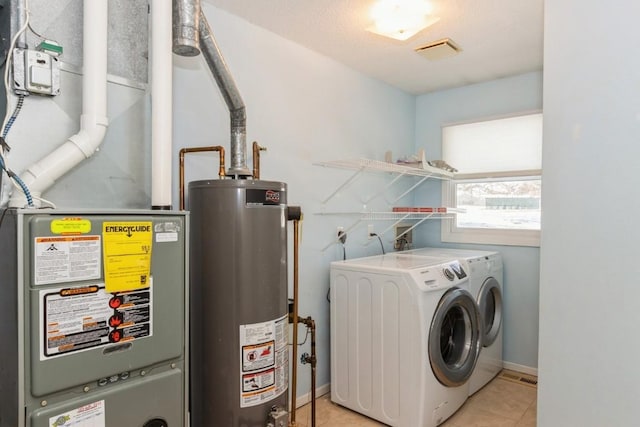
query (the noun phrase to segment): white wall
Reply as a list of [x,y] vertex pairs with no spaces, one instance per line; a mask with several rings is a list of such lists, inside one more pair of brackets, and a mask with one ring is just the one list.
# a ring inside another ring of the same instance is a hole
[[[441,159],[441,127],[445,124],[502,116],[542,109],[542,72],[533,72],[526,74],[458,88],[430,93],[417,97],[416,118],[416,150],[424,147],[427,159]],[[500,251],[504,258],[504,351],[504,361],[535,370],[537,366],[539,255],[539,249],[527,247],[471,245],[457,245],[441,243],[441,221],[433,220],[420,227],[415,234],[416,246],[460,247]],[[416,205],[441,206],[441,187],[439,182],[426,183],[416,194]]]
[[638,169],[640,154],[640,60],[636,54],[640,32],[637,20],[640,10],[637,2],[569,1],[545,3],[544,136],[543,161],[543,228],[541,258],[540,322],[540,368],[538,410],[538,426],[596,427],[605,426],[628,427],[638,425],[638,398],[640,394],[640,343],[638,339],[640,287],[638,283],[638,215],[640,208]]
[[[356,220],[350,216],[318,216],[318,212],[336,210],[362,210],[362,203],[378,178],[363,177],[351,188],[340,194],[330,205],[323,207],[320,202],[352,172],[313,166],[313,162],[358,156],[382,159],[386,150],[391,148],[403,155],[412,151],[414,138],[414,97],[358,73],[336,62],[252,25],[225,12],[203,3],[207,18],[246,105],[248,142],[255,140],[269,149],[261,157],[262,179],[288,182],[290,204],[302,206],[304,214],[300,260],[300,314],[314,316],[318,326],[318,386],[329,383],[329,305],[326,298],[329,282],[329,262],[341,258],[342,251],[334,245],[322,253],[321,249],[333,240],[338,224],[347,227]],[[229,145],[229,112],[202,58],[174,58],[174,127],[175,157],[182,146]],[[217,158],[205,155],[195,155],[186,159],[186,180],[215,178],[217,174]],[[378,243],[366,245],[365,226],[355,229],[347,239],[347,253],[349,257],[379,253]],[[299,373],[299,396],[309,392],[309,366],[301,366]],[[174,205],[177,205],[177,188],[174,192]],[[308,343],[301,351],[309,351]]]

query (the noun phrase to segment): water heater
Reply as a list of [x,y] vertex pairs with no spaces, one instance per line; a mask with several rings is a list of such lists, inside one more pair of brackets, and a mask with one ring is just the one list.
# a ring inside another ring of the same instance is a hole
[[287,230],[286,183],[252,180],[208,180],[189,183],[188,204],[191,215],[190,266],[191,319],[191,425],[196,426],[265,426],[273,407],[286,408],[288,381]]
[[186,272],[187,223],[185,213],[152,211],[20,210],[0,210],[0,341],[0,427],[53,427],[76,426],[109,427],[182,427],[187,425],[187,383],[185,353],[187,347]]

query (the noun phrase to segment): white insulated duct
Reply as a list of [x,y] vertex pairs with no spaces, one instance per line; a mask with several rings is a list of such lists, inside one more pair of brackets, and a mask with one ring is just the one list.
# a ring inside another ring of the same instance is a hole
[[150,66],[151,70],[151,95],[152,113],[151,117],[152,137],[152,209],[171,210],[172,188],[172,66],[172,0],[156,0],[150,3],[151,11],[151,27],[152,37]]
[[[36,198],[53,185],[55,181],[72,169],[85,159],[93,155],[103,141],[108,126],[107,107],[107,42],[108,0],[83,0],[83,54],[82,113],[80,123],[80,131],[71,137],[58,148],[31,166],[20,175],[34,197],[34,202],[38,207],[39,203]],[[10,207],[23,207],[27,204],[24,194],[14,191],[9,203]]]

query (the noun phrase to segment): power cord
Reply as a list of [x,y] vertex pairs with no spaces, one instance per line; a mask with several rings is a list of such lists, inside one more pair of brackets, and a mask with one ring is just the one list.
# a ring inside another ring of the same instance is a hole
[[373,232],[369,234],[371,237],[377,237],[380,243],[382,251],[382,254],[385,254],[385,251],[383,243],[380,236],[376,233],[373,233]]

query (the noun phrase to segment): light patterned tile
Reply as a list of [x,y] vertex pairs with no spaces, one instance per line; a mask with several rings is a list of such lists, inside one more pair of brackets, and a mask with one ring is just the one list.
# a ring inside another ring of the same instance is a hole
[[517,384],[497,378],[469,399],[465,406],[474,408],[517,421],[521,419],[524,414],[529,407],[536,399],[537,390],[527,386]]
[[517,421],[480,409],[468,406],[460,409],[450,420],[451,423],[456,426],[473,427],[516,427]]
[[518,422],[517,427],[536,427],[537,423],[537,402],[534,402],[527,410],[520,421]]
[[[536,427],[536,389],[528,386],[507,381],[496,378],[472,397],[448,420],[439,427]],[[329,393],[317,399],[317,418],[316,423],[317,427],[379,427],[385,425],[348,409],[332,403]],[[298,409],[297,414],[298,427],[311,427],[310,405],[306,405]]]
[[333,420],[331,426],[340,427],[376,427],[383,426],[385,425],[374,420],[351,411]]

